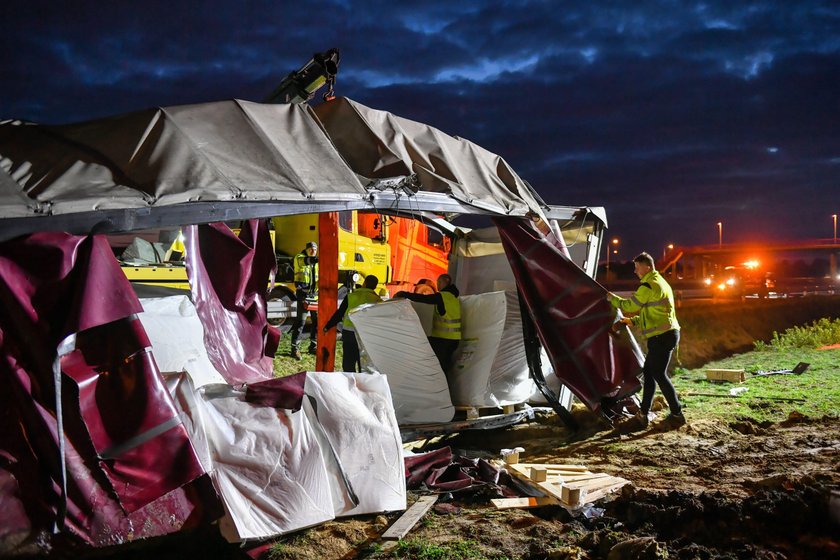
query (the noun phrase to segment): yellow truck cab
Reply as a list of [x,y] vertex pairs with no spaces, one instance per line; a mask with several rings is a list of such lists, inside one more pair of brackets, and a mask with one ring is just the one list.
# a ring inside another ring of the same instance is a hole
[[[367,228],[360,230],[358,211],[339,212],[338,243],[338,257],[339,281],[344,285],[349,287],[361,282],[364,277],[371,274],[376,275],[383,285],[389,282],[392,276],[391,262],[391,251],[381,225],[379,229]],[[318,214],[301,214],[273,218],[276,252],[278,264],[277,282],[289,284],[293,282],[292,258],[303,250],[307,242],[313,241],[317,242],[319,238],[318,221]]]
[[[339,299],[368,275],[373,274],[379,278],[381,296],[401,290],[411,290],[422,280],[432,281],[447,270],[451,240],[440,231],[412,218],[384,216],[374,212],[339,211],[338,237]],[[150,286],[190,290],[183,258],[184,248],[180,231],[163,231],[136,232],[130,239],[126,236],[112,236],[112,243],[127,277],[132,283]],[[281,322],[295,315],[295,293],[292,260],[309,242],[319,240],[317,213],[273,217],[271,234],[278,266],[275,285],[268,295],[268,314],[270,319]]]

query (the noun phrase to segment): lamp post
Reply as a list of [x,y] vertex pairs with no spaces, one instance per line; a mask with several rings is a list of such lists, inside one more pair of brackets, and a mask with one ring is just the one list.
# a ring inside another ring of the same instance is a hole
[[832,216],[833,220],[833,228],[834,226],[833,233],[833,243],[836,244],[837,242],[837,214],[833,214]]
[[663,259],[663,264],[667,257],[667,252],[670,251],[674,249],[674,245],[673,243],[669,243],[668,245],[663,248],[663,254],[662,261]]
[[[613,251],[612,247],[608,246],[607,252],[606,273],[606,280],[608,280],[610,275],[610,253],[613,252],[617,255],[617,250]],[[617,247],[620,242],[618,238],[614,238],[611,240],[611,244]]]
[[722,222],[717,222],[717,225],[719,233],[719,249],[722,248]]

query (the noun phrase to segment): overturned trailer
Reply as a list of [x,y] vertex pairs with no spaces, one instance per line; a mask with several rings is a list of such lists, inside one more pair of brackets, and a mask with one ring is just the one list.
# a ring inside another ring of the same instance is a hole
[[[360,412],[379,394],[367,439],[378,441],[380,473],[402,472],[393,452],[400,443],[389,437],[396,425],[387,377],[314,375],[290,384],[272,379],[271,360],[279,334],[266,324],[265,279],[274,266],[264,217],[361,209],[433,220],[441,214],[481,213],[493,216],[522,309],[522,327],[530,365],[544,394],[556,404],[557,398],[540,377],[539,347],[543,347],[556,375],[585,405],[602,412],[638,389],[639,361],[631,345],[610,333],[615,317],[599,287],[582,268],[593,267],[605,221],[601,209],[547,206],[501,157],[433,128],[340,98],[314,107],[232,101],[148,110],[76,125],[47,126],[17,121],[0,122],[0,301],[6,311],[0,318],[0,378],[4,388],[2,451],[8,460],[0,466],[0,533],[8,551],[49,534],[74,537],[97,548],[164,534],[220,518],[224,504],[223,530],[233,540],[268,537],[339,515],[398,508],[406,496],[397,483],[391,500],[369,502],[355,490],[371,481],[329,480],[347,474],[354,450],[348,441],[333,398],[347,393]],[[165,349],[166,336],[153,345],[141,314],[148,313],[128,284],[102,234],[186,225],[193,312],[204,330],[194,356],[185,361]],[[234,443],[264,444],[259,427],[279,420],[278,429],[290,434],[280,447],[265,447],[260,456],[275,459],[268,477],[241,476],[243,456]],[[313,471],[295,471],[306,455],[323,467],[307,492],[286,492]],[[219,376],[196,393],[196,372],[209,363]],[[219,422],[215,429],[195,430],[195,419],[203,415]],[[220,222],[249,220],[238,238]],[[570,252],[564,233],[588,238]],[[301,517],[307,499],[320,506]],[[252,428],[238,433],[231,417]],[[370,465],[356,464],[354,473],[368,472]],[[474,256],[498,258],[473,247]]]

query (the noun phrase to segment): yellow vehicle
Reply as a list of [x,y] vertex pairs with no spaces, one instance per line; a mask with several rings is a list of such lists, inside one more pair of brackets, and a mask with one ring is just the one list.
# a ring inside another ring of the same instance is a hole
[[[361,282],[361,278],[370,274],[375,274],[383,285],[391,280],[391,250],[381,229],[359,229],[359,213],[354,211],[339,212],[338,243],[338,265],[340,282],[346,286]],[[301,214],[287,216],[275,217],[273,221],[275,238],[275,251],[278,261],[277,281],[290,284],[293,280],[292,259],[311,241],[317,242],[319,238],[318,221],[318,214]]]
[[[405,289],[410,291],[422,280],[435,280],[439,274],[447,271],[451,240],[441,232],[414,219],[387,216],[368,212],[340,211],[338,232],[339,299],[367,275],[374,274],[381,280],[383,295]],[[189,290],[189,284],[182,258],[184,249],[178,232],[140,232],[129,244],[127,239],[114,239],[115,251],[119,254],[123,270],[130,281],[148,288],[153,287]],[[270,319],[281,321],[295,316],[295,295],[292,260],[310,241],[317,241],[319,234],[317,213],[274,217],[272,235],[278,266],[274,289],[268,294],[268,314]],[[133,249],[122,250],[120,246]]]

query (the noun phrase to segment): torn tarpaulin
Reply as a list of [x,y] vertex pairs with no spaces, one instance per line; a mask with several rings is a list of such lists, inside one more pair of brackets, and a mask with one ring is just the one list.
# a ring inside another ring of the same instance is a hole
[[306,371],[301,373],[251,384],[246,387],[245,401],[257,405],[296,411],[300,410],[307,376]]
[[476,459],[453,455],[449,446],[424,454],[405,457],[407,487],[414,490],[424,484],[430,490],[444,492],[459,492],[465,494],[487,494],[497,497],[512,497],[520,495],[520,487],[506,471],[497,468],[483,458]]
[[209,359],[227,382],[234,385],[265,380],[273,378],[273,357],[281,336],[277,329],[267,324],[267,310],[266,297],[268,284],[276,269],[275,257],[266,222],[262,220],[248,220],[238,236],[223,223],[187,227],[185,231],[186,265],[195,306],[205,330],[205,344]]
[[536,326],[538,337],[546,351],[556,375],[580,399],[591,409],[597,411],[605,404],[614,402],[639,390],[640,384],[637,376],[641,371],[641,361],[629,341],[620,339],[610,334],[615,318],[615,312],[606,300],[606,291],[568,258],[564,242],[551,233],[543,234],[526,219],[512,218],[494,218],[506,253],[517,281],[517,285]]
[[0,317],[0,373],[3,419],[0,423],[0,454],[7,458],[0,467],[0,540],[12,534],[31,536],[61,525],[95,547],[174,532],[188,523],[199,522],[214,501],[204,477],[187,484],[203,472],[148,349],[148,338],[134,315],[142,309],[104,236],[83,237],[60,233],[38,233],[0,244],[0,301],[4,310]]

